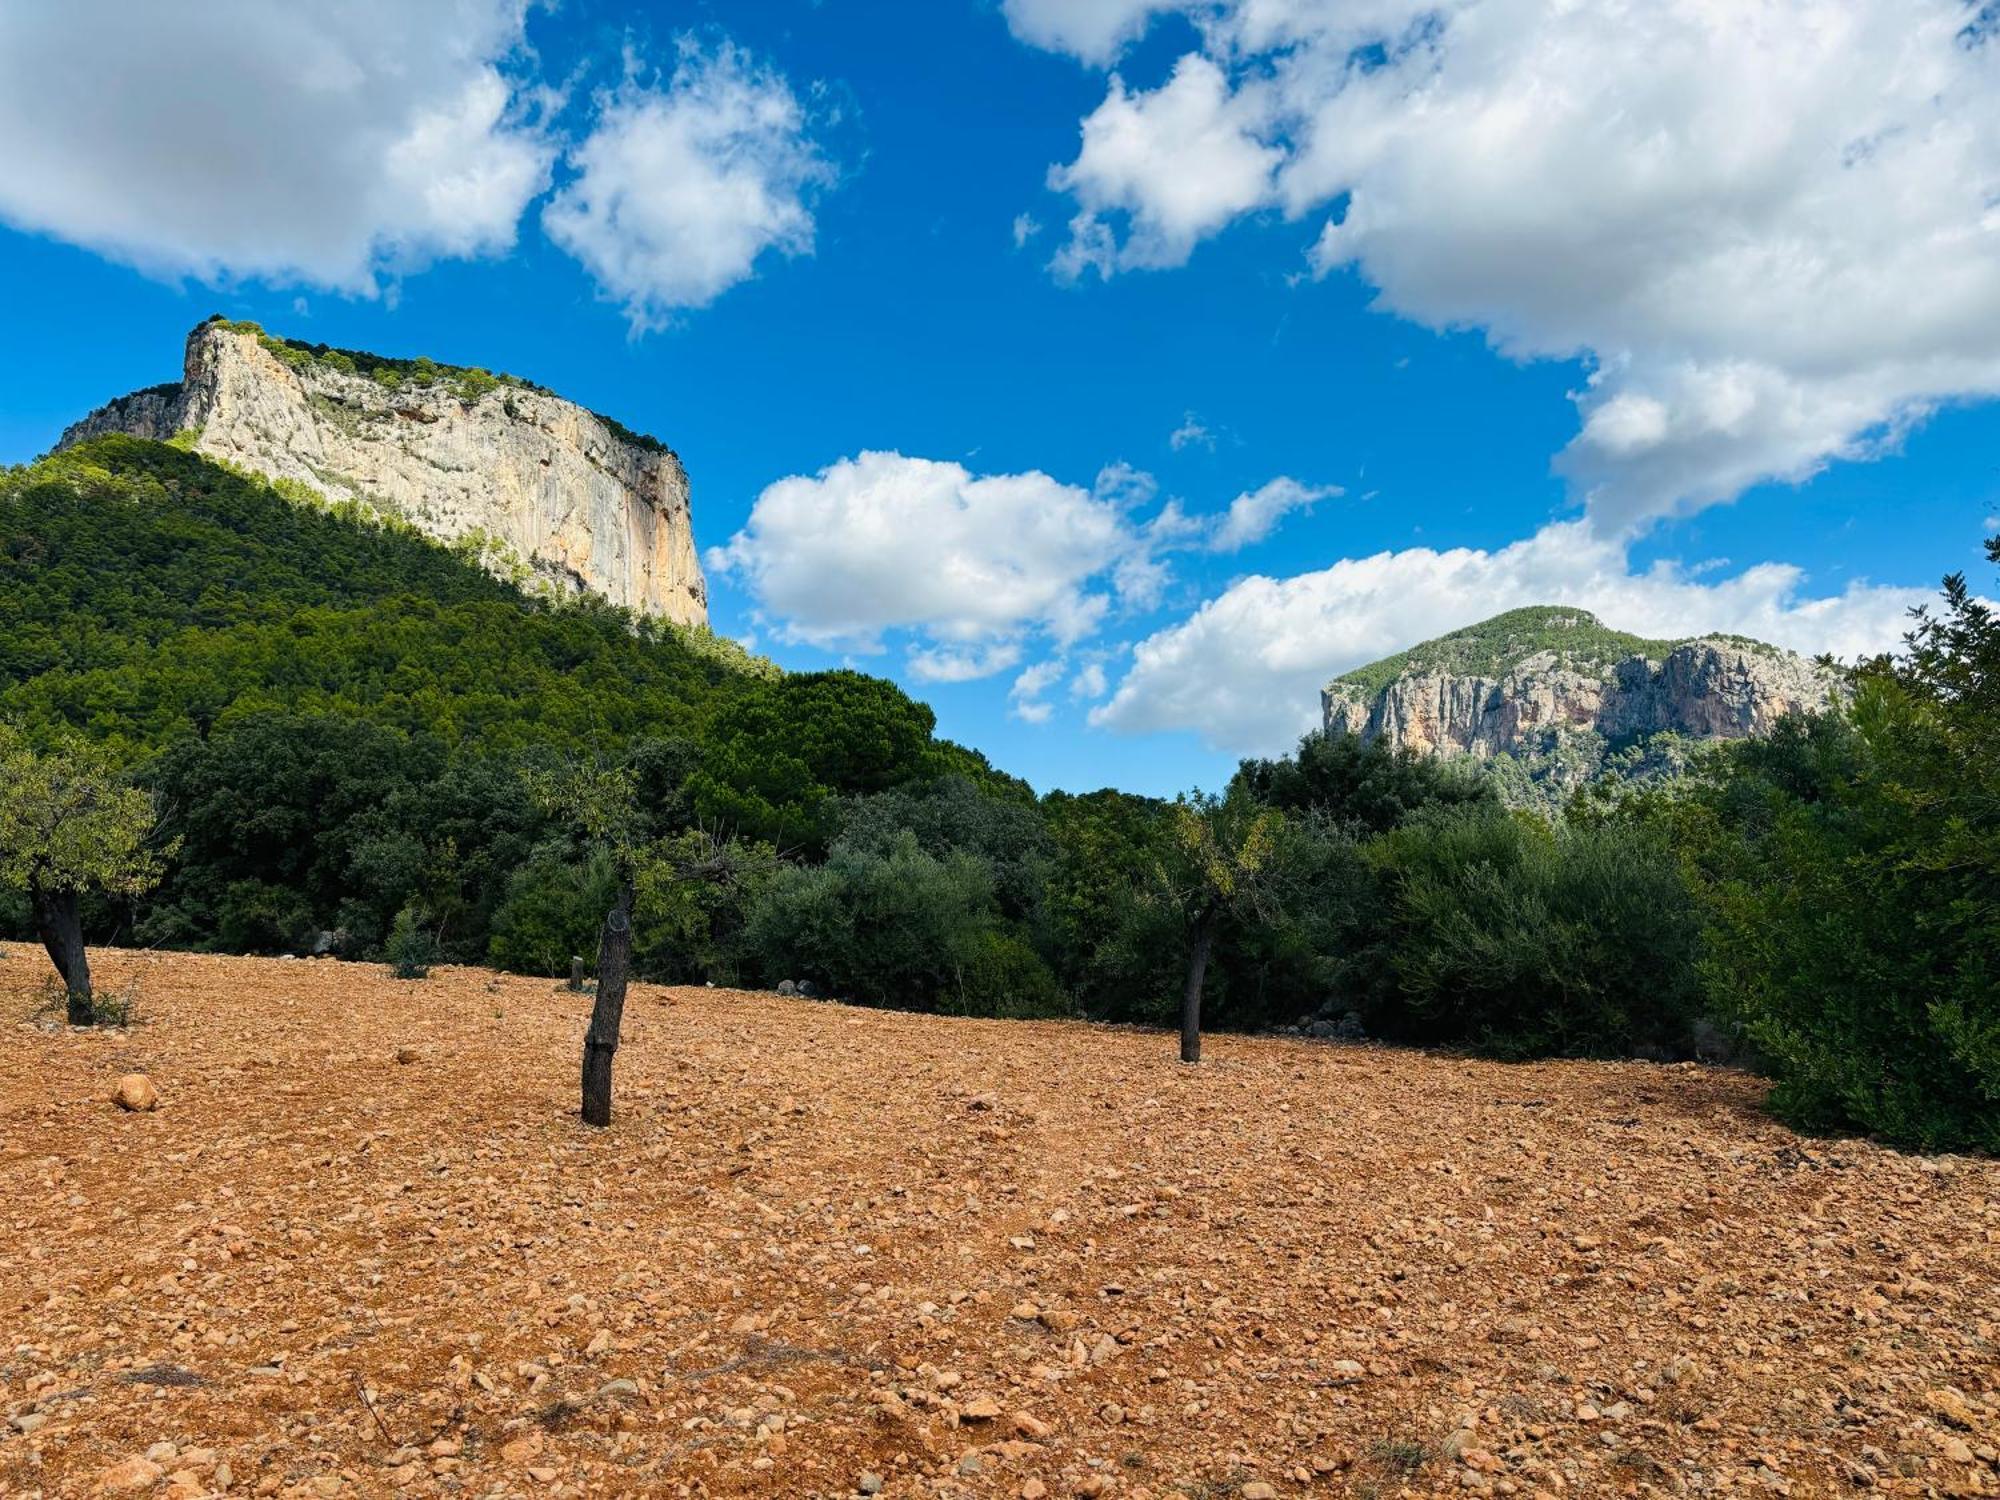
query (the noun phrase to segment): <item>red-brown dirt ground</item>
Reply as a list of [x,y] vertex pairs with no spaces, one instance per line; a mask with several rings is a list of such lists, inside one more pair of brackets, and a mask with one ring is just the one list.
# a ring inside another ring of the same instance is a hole
[[[2000,1163],[1801,1138],[1758,1113],[1762,1085],[1737,1072],[1632,1063],[1511,1066],[1377,1048],[1215,1036],[1199,1069],[1179,1065],[1169,1036],[1079,1024],[955,1021],[710,989],[633,988],[611,1130],[589,1131],[574,1116],[585,1000],[547,982],[452,968],[406,983],[373,966],[106,952],[94,956],[104,988],[137,987],[139,1025],[75,1034],[32,1019],[45,964],[18,946],[0,961],[0,1493],[347,1495],[1194,1496],[1786,1493],[2000,1495]],[[112,1089],[131,1070],[158,1085],[156,1112],[120,1110]]]

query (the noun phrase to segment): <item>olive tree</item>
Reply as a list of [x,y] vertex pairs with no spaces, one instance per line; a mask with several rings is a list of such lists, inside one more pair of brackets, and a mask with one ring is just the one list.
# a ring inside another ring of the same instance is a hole
[[157,883],[167,851],[147,847],[157,819],[149,794],[128,784],[103,750],[83,743],[39,754],[10,729],[0,725],[0,883],[28,894],[37,932],[65,988],[69,1024],[90,1025],[94,1018],[93,993],[80,916],[81,897],[89,891],[128,896],[142,893]]

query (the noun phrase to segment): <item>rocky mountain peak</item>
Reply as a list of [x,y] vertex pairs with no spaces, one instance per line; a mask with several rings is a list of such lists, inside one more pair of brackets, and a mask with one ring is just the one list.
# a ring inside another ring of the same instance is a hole
[[528,382],[424,359],[399,360],[279,338],[254,325],[214,318],[194,328],[186,342],[183,379],[116,399],[63,432],[59,448],[111,431],[167,441],[266,477],[301,501],[354,504],[465,551],[495,573],[559,594],[589,591],[634,611],[688,625],[707,624],[706,591],[692,532],[687,474],[671,448]]
[[1644,774],[1674,760],[1689,743],[1766,734],[1786,713],[1823,707],[1839,689],[1836,675],[1795,654],[1743,637],[1722,635],[1676,640],[1647,639],[1607,627],[1587,611],[1566,605],[1516,609],[1335,678],[1322,693],[1324,727],[1428,755],[1464,755],[1488,762],[1510,761],[1504,783],[1517,801],[1552,800],[1609,769]]

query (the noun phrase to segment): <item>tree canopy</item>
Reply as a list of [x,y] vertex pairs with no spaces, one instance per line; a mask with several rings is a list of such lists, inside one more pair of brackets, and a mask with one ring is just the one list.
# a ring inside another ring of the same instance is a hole
[[125,783],[109,757],[99,747],[77,742],[37,753],[15,731],[0,723],[0,884],[28,895],[36,928],[64,984],[72,1025],[91,1020],[93,994],[80,923],[80,899],[86,892],[129,897],[143,893],[158,881],[166,851],[149,846],[155,822],[152,801],[144,791]]

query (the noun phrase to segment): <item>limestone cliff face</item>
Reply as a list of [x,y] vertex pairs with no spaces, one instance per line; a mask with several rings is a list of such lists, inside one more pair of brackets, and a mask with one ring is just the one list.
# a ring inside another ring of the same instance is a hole
[[492,569],[566,593],[586,590],[641,613],[684,624],[707,624],[706,591],[692,534],[687,475],[673,452],[536,387],[382,364],[358,372],[347,357],[315,358],[243,326],[212,320],[189,335],[183,381],[134,393],[104,406],[64,432],[59,447],[112,431],[165,440],[188,433],[195,451],[278,480],[294,481],[333,501],[352,500],[402,519],[441,542],[465,544]]
[[[1539,786],[1552,798],[1611,768],[1643,774],[1663,767],[1646,759],[1643,747],[1665,735],[1698,742],[1764,735],[1788,712],[1821,708],[1840,690],[1835,676],[1798,655],[1738,638],[1717,637],[1675,642],[1648,642],[1606,631],[1584,611],[1525,610],[1450,636],[1328,685],[1322,695],[1324,727],[1428,755],[1467,755],[1483,761],[1513,760],[1521,770],[1516,782]],[[1620,750],[1630,753],[1629,767],[1611,764]]]
[[1401,678],[1372,694],[1336,681],[1322,695],[1326,728],[1390,742],[1423,754],[1464,753],[1482,758],[1537,749],[1550,730],[1592,729],[1615,741],[1667,731],[1698,739],[1738,738],[1765,733],[1787,712],[1825,705],[1830,684],[1811,664],[1796,656],[1750,648],[1725,640],[1701,640],[1678,647],[1660,662],[1635,656],[1601,672],[1581,672],[1563,664],[1554,652],[1541,652],[1495,677],[1422,673]]

